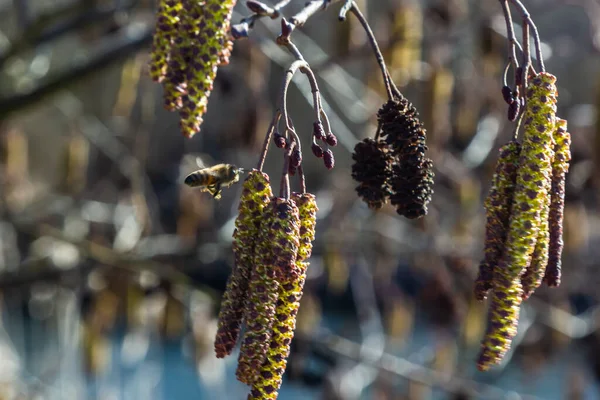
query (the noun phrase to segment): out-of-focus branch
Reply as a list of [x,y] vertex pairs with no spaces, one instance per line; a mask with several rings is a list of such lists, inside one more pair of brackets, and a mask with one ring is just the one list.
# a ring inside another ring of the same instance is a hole
[[[326,329],[322,329],[316,334],[310,337],[297,336],[296,340],[303,341],[316,345],[326,351],[348,359],[370,365],[381,370],[420,384],[441,389],[452,394],[465,393],[476,398],[495,399],[507,399],[508,393],[498,387],[477,382],[469,379],[435,370],[411,362],[403,358],[388,353],[384,353],[381,357],[371,358],[368,353],[364,351],[363,346],[350,340],[332,333]],[[541,400],[538,396],[520,395],[522,400]]]
[[[142,258],[136,255],[116,252],[112,249],[86,239],[73,240],[60,230],[47,224],[25,225],[18,226],[19,230],[29,233],[37,237],[47,236],[74,246],[88,258],[104,265],[125,269],[137,273],[147,270],[172,283],[191,284],[190,278],[185,274],[170,266],[147,258]],[[53,268],[47,269],[30,268],[33,266],[46,264],[43,260],[38,261],[31,261],[27,263],[35,265],[21,265],[17,272],[0,274],[0,288],[20,286],[43,280],[44,281],[59,279],[72,271]],[[76,273],[81,274],[81,268]]]
[[[76,29],[96,23],[106,22],[120,12],[126,11],[133,8],[136,4],[138,0],[131,0],[127,1],[120,1],[110,7],[94,7],[90,8],[88,2],[76,2],[39,17],[34,21],[27,19],[25,26],[26,30],[20,38],[16,39],[10,47],[0,55],[0,67],[7,60],[25,49],[36,46],[48,41],[52,40]],[[15,0],[18,12],[27,4],[24,0]],[[23,10],[26,16],[27,9]]]
[[82,80],[95,73],[107,66],[126,58],[130,57],[132,53],[150,44],[152,39],[152,27],[150,23],[132,22],[114,34],[106,36],[91,55],[82,59],[70,63],[68,69],[42,80],[29,91],[15,94],[11,96],[0,98],[0,120],[4,119],[7,115],[39,101],[47,95],[51,94],[69,85]]

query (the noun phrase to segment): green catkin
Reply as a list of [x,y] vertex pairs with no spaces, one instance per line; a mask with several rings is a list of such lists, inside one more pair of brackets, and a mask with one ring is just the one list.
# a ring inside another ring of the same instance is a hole
[[484,204],[487,219],[486,226],[484,254],[484,260],[480,263],[479,272],[474,287],[474,293],[476,298],[481,301],[487,297],[487,293],[492,287],[493,271],[496,269],[504,248],[511,210],[513,195],[517,173],[518,163],[521,146],[517,141],[511,141],[500,148],[500,154],[490,190]]
[[482,342],[482,348],[477,360],[477,366],[479,370],[484,371],[490,368],[491,366],[500,362],[510,347],[511,340],[516,335],[517,331],[522,292],[520,276],[512,280],[507,282],[503,280],[495,282],[488,311],[487,326],[484,338]]
[[191,8],[191,0],[181,0],[179,3],[183,6],[178,15],[177,35],[171,39],[171,45],[169,50],[169,54],[165,78],[162,82],[163,86],[163,100],[164,106],[167,110],[172,111],[181,109],[186,95],[186,86],[187,88],[186,75],[187,63],[186,54],[192,45],[193,35],[193,31],[191,27],[194,22],[193,15],[187,9]]
[[[299,220],[299,211],[294,201],[281,198],[273,198],[265,209],[263,214],[258,243],[256,248],[254,265],[250,279],[249,294],[244,313],[244,318],[246,322],[246,330],[241,347],[236,374],[239,381],[252,385],[258,378],[269,348],[276,318],[278,300],[282,285],[286,285],[299,277],[298,273],[286,274],[281,271],[296,270],[296,255],[298,250],[300,225]],[[283,280],[282,276],[289,277],[289,280]]]
[[296,318],[299,307],[305,281],[308,264],[306,260],[310,257],[312,250],[312,242],[315,237],[316,215],[317,207],[314,195],[293,193],[292,199],[298,204],[301,224],[300,231],[300,242],[296,259],[296,265],[300,272],[296,279],[280,286],[279,296],[276,311],[276,318],[266,359],[248,397],[252,400],[276,400],[282,382],[282,378],[285,371],[290,350],[290,345],[293,338],[296,324]]
[[152,79],[157,82],[162,82],[165,78],[171,45],[172,41],[176,35],[181,7],[181,3],[176,0],[161,0],[159,4],[157,15],[157,19],[153,36],[152,50],[150,55],[151,59],[149,67],[149,73]]
[[571,158],[570,148],[571,140],[570,134],[567,131],[567,120],[558,119],[557,122],[557,128],[555,132],[555,157],[553,162],[551,196],[551,203],[549,213],[549,251],[548,262],[544,278],[544,282],[551,287],[556,287],[560,285],[561,277],[561,258],[563,246],[563,228],[564,210],[565,180]]
[[552,196],[553,177],[555,169],[556,149],[556,139],[558,135],[557,131],[566,131],[567,120],[557,119],[555,131],[553,135],[553,144],[552,173],[546,181],[544,190],[548,190],[549,195],[545,199],[545,204],[540,217],[541,221],[540,230],[537,243],[529,266],[522,275],[523,295],[523,300],[528,299],[541,284],[548,265],[549,259],[550,237],[551,237],[549,219],[552,201]]
[[189,52],[186,56],[190,59],[186,67],[186,79],[187,83],[186,92],[180,112],[180,124],[182,132],[186,137],[191,137],[199,130],[203,120],[203,116],[207,108],[208,101],[219,66],[228,63],[232,45],[229,32],[231,16],[237,0],[207,0],[202,3],[186,0],[190,5],[185,11],[194,15],[190,24],[191,34],[194,46],[190,48]]
[[[540,224],[538,237],[534,251],[532,255],[530,264],[523,273],[521,278],[523,293],[522,300],[527,300],[541,284],[546,268],[548,260],[549,238],[548,221],[550,202],[550,196],[548,195],[544,203],[544,207],[541,211],[540,216],[541,223]],[[550,180],[548,180],[547,187],[550,188]]]
[[488,328],[482,341],[481,348],[477,363],[480,370],[487,370],[490,366],[499,362],[508,350],[517,329],[519,307],[522,300],[521,275],[529,265],[540,232],[542,212],[548,203],[549,192],[547,184],[552,173],[553,135],[556,123],[556,78],[551,74],[542,72],[531,79],[527,91],[527,101],[524,118],[524,135],[505,250],[493,277],[493,295],[488,315]]
[[248,284],[254,260],[254,253],[261,220],[264,208],[268,204],[272,194],[268,175],[253,169],[249,174],[244,183],[239,206],[239,213],[235,223],[236,227],[233,236],[233,249],[235,260],[235,266],[228,280],[226,290],[223,296],[218,321],[218,329],[214,345],[217,357],[221,358],[230,354],[238,339],[244,311],[244,307],[248,294]]

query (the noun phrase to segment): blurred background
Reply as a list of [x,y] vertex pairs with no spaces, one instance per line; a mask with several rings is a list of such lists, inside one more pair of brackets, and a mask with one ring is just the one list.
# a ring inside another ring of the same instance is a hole
[[[232,265],[231,241],[241,184],[225,190],[221,201],[182,185],[181,176],[194,170],[196,155],[207,163],[226,162],[249,168],[255,165],[284,72],[294,58],[274,43],[280,21],[260,20],[248,39],[236,41],[231,64],[220,69],[201,132],[188,141],[179,132],[177,114],[163,110],[161,86],[150,81],[147,68],[156,3],[150,0],[0,0],[0,399],[243,399],[249,389],[235,380],[236,355],[217,361],[212,344],[220,298]],[[541,288],[523,304],[518,334],[503,364],[486,373],[476,372],[475,359],[485,324],[486,304],[473,300],[472,285],[482,253],[485,217],[482,202],[488,190],[499,146],[509,140],[514,126],[508,123],[500,89],[507,48],[501,8],[496,0],[380,0],[358,2],[374,28],[393,76],[403,93],[418,107],[427,129],[430,154],[436,168],[435,194],[426,218],[414,222],[398,217],[390,206],[373,213],[356,197],[350,173],[351,153],[356,141],[375,133],[376,112],[385,100],[381,77],[363,32],[355,19],[339,24],[336,3],[293,33],[294,41],[314,69],[323,93],[323,104],[341,144],[335,149],[336,167],[330,172],[308,151],[303,158],[309,192],[316,193],[319,209],[316,240],[281,399],[456,399],[600,399],[600,225],[599,221],[600,135],[600,2],[596,0],[526,0],[541,35],[547,69],[558,77],[560,116],[569,120],[573,158],[567,182],[563,283],[559,289]],[[302,76],[289,92],[289,108],[306,149],[312,127],[310,88]],[[277,183],[282,154],[272,148],[265,169]],[[249,13],[241,2],[235,9],[234,23]],[[283,11],[287,17],[304,5],[298,0]],[[521,17],[514,13],[519,38]]]

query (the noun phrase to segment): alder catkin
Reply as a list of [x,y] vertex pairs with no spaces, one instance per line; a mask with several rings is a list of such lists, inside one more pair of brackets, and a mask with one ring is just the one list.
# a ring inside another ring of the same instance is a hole
[[396,208],[397,213],[410,219],[419,218],[427,214],[427,207],[433,193],[433,162],[424,156],[427,149],[425,142],[426,138],[426,132],[415,107],[406,99],[402,97],[387,101],[378,111],[378,121],[381,127],[381,135],[390,146],[395,159],[392,169],[392,175],[389,181],[391,189],[390,201]]
[[360,184],[355,189],[358,195],[370,208],[377,209],[381,208],[386,203],[391,191],[389,181],[391,177],[392,166],[393,162],[391,150],[384,140],[376,140],[368,138],[356,144],[352,156],[354,163],[352,166],[352,178]]
[[522,297],[521,276],[529,265],[542,226],[541,215],[549,196],[549,188],[547,184],[552,173],[553,137],[556,124],[556,79],[553,75],[542,72],[529,81],[524,119],[524,134],[506,244],[503,255],[493,275],[493,295],[488,315],[488,325],[486,333],[482,341],[480,354],[478,358],[478,368],[484,370],[499,362],[509,348],[516,331],[518,320],[518,312]]
[[296,256],[298,251],[300,226],[299,219],[299,211],[293,199],[273,198],[265,208],[262,218],[258,242],[255,251],[254,265],[250,279],[249,288],[249,295],[244,313],[244,318],[246,322],[246,331],[242,342],[236,375],[241,382],[251,385],[259,378],[262,365],[265,361],[272,337],[281,285],[286,285],[299,279],[301,273],[300,266],[296,264]]
[[212,91],[217,72],[219,66],[228,62],[232,46],[229,30],[233,8],[236,4],[236,0],[207,0],[203,2],[196,2],[192,0],[184,0],[189,6],[185,8],[187,13],[193,16],[189,21],[188,35],[194,43],[186,54],[189,59],[186,69],[187,95],[183,99],[183,103],[180,113],[180,124],[182,132],[186,137],[191,137],[198,132],[208,105],[208,99]]
[[567,120],[558,119],[554,137],[555,141],[555,155],[552,167],[552,175],[551,200],[549,214],[549,251],[547,267],[545,272],[544,281],[548,286],[555,287],[560,285],[561,277],[561,258],[563,247],[563,230],[564,208],[565,184],[566,175],[568,171],[571,158],[570,148],[571,140],[570,134],[567,131]]
[[486,224],[484,258],[480,264],[479,271],[474,287],[475,297],[479,300],[484,300],[492,286],[493,272],[496,268],[504,250],[511,210],[521,146],[517,141],[511,141],[500,148],[500,154],[490,190],[484,204],[486,211]]
[[257,379],[254,383],[248,399],[259,400],[276,400],[282,382],[282,378],[285,371],[290,350],[290,345],[293,338],[296,325],[296,320],[305,281],[308,264],[306,260],[310,257],[312,250],[312,242],[315,237],[316,215],[317,207],[314,195],[294,193],[292,197],[299,209],[301,225],[300,230],[300,240],[296,260],[296,264],[300,274],[292,281],[282,284],[279,289],[279,296],[277,301],[276,316],[268,352]]
[[150,55],[151,59],[149,67],[150,77],[157,82],[162,82],[165,77],[171,44],[177,33],[177,29],[179,20],[179,14],[182,6],[180,2],[176,0],[160,0],[157,15],[157,19],[153,36],[152,49]]
[[249,174],[243,185],[243,190],[239,206],[239,213],[235,223],[236,227],[233,236],[233,248],[235,263],[233,270],[228,280],[226,290],[223,296],[218,321],[218,329],[214,345],[217,357],[221,358],[230,354],[238,339],[243,318],[244,308],[248,294],[248,284],[253,264],[256,243],[263,211],[272,196],[272,192],[267,175],[254,169]]

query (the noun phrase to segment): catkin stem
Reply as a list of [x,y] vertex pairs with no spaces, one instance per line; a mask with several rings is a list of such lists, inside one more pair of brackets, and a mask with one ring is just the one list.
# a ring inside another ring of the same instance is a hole
[[500,0],[503,11],[506,24],[507,34],[508,39],[509,43],[508,55],[509,61],[513,68],[514,73],[516,74],[519,65],[516,54],[516,46],[519,44],[516,40],[513,23],[512,21],[512,17],[508,3],[508,0]]
[[[545,72],[545,67],[543,59],[543,54],[541,48],[541,43],[537,27],[531,18],[529,13],[527,9],[524,5],[520,0],[508,0],[518,8],[521,13],[523,17],[523,29],[527,28],[527,30],[531,29],[533,36],[537,59],[540,72]],[[529,48],[529,40],[527,37],[527,42],[523,41],[523,46]]]
[[277,109],[272,119],[263,143],[263,147],[262,148],[260,157],[257,166],[257,170],[262,171],[272,136],[281,117],[281,113]]
[[368,40],[375,54],[379,67],[380,68],[388,97],[389,101],[393,99],[392,87],[390,83],[391,79],[388,72],[383,55],[382,54],[374,34],[368,22],[360,10],[355,2],[353,2],[350,8],[350,12],[352,12],[358,20],[367,34]]

